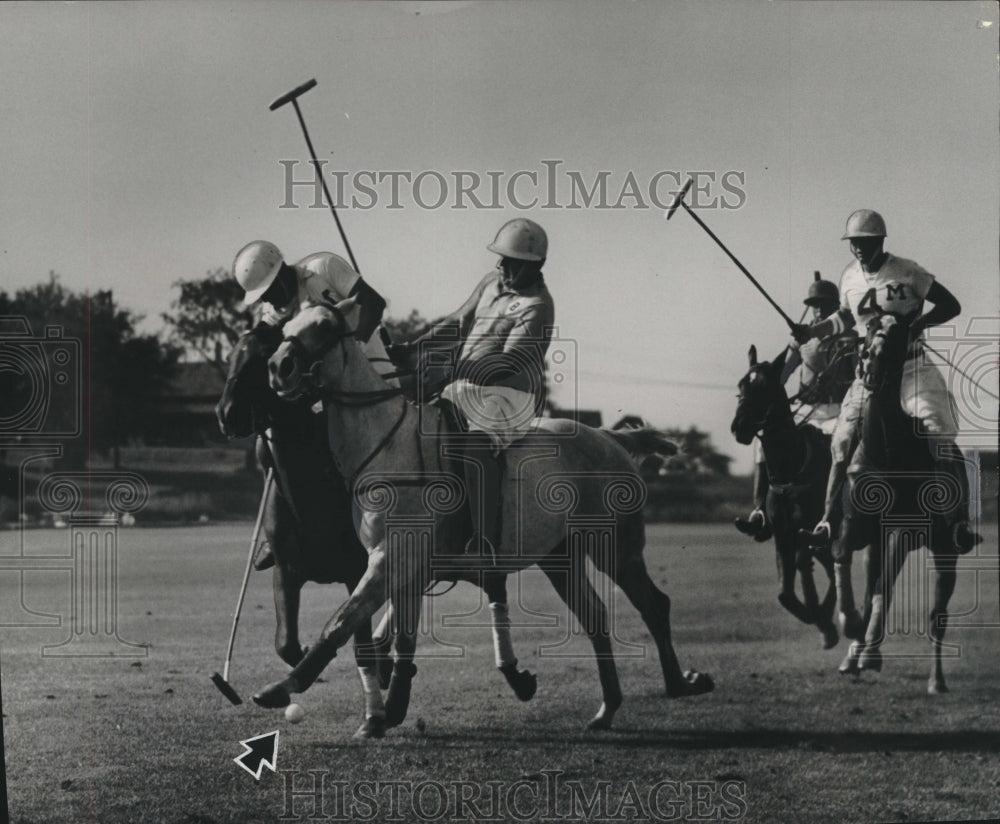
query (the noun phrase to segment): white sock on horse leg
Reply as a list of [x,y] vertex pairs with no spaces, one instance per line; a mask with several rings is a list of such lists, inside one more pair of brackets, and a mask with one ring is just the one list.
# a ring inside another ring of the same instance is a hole
[[884,633],[885,605],[885,597],[881,594],[877,594],[872,597],[872,609],[871,616],[866,633],[865,642],[868,645],[877,645],[882,642]]
[[365,698],[365,712],[366,718],[377,717],[384,717],[386,712],[379,686],[377,667],[371,666],[367,667],[357,667]]
[[491,626],[494,644],[496,667],[501,668],[507,665],[515,664],[517,660],[512,647],[508,606],[506,603],[491,602],[489,606],[491,617]]

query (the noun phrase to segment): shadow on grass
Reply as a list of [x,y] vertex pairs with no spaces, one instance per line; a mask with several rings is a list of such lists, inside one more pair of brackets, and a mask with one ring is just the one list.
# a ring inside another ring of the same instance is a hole
[[[457,733],[419,733],[408,728],[391,733],[380,744],[392,744],[393,738],[408,745],[419,742],[425,747],[440,749],[475,749],[479,747],[493,748],[506,743],[519,746],[532,745],[549,745],[562,748],[569,744],[586,743],[612,749],[669,749],[686,751],[748,749],[767,750],[796,749],[821,752],[854,753],[895,751],[910,752],[1000,752],[1000,731],[953,730],[938,732],[867,732],[775,729],[733,730],[639,730],[624,728],[602,733],[582,731],[578,736],[555,731],[550,734],[525,734],[523,730],[504,731],[488,728],[476,728]],[[320,750],[338,750],[367,745],[364,741],[321,742],[313,746]]]

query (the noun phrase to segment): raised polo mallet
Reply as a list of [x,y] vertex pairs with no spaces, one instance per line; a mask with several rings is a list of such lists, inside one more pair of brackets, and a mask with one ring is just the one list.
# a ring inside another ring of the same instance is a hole
[[276,99],[270,104],[269,109],[274,111],[290,102],[294,108],[314,164],[316,174],[320,181],[344,245],[354,270],[360,274],[360,271],[335,208],[334,203],[327,186],[303,117],[298,102],[297,98],[317,85],[316,79],[312,79]]
[[253,560],[260,532],[262,526],[266,503],[271,491],[274,480],[273,467],[268,470],[265,487],[251,539],[249,556],[238,599],[230,635],[223,671],[221,675],[217,672],[212,673],[211,680],[229,701],[234,705],[242,705],[242,699],[235,690],[228,682],[228,676],[238,624],[252,567]]
[[797,325],[772,298],[754,277],[710,229],[684,201],[684,197],[694,183],[693,178],[689,178],[683,187],[675,196],[668,208],[665,217],[668,221],[681,205],[695,221],[719,246],[725,252],[741,271],[761,293],[786,322],[791,330]]

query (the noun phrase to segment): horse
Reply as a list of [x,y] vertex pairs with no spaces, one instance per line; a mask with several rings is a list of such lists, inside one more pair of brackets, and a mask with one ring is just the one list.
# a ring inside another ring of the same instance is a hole
[[933,660],[927,688],[930,695],[946,692],[941,650],[948,618],[947,606],[955,587],[958,550],[950,539],[945,513],[958,494],[954,481],[935,472],[935,463],[927,440],[919,436],[914,418],[906,413],[900,401],[900,387],[909,345],[909,320],[882,312],[868,324],[862,374],[865,389],[859,422],[860,441],[847,477],[851,492],[841,532],[839,555],[849,559],[851,552],[865,548],[867,574],[863,622],[864,638],[853,642],[839,669],[842,673],[856,675],[862,670],[881,671],[882,661],[880,648],[886,633],[886,622],[896,579],[910,550],[928,546],[935,568],[934,598],[929,617],[929,632],[933,647]]
[[[831,649],[840,640],[833,618],[836,601],[834,561],[829,547],[810,548],[799,536],[799,530],[816,523],[823,513],[825,488],[830,466],[830,437],[809,424],[796,425],[781,378],[787,350],[772,362],[758,362],[756,348],[751,346],[748,353],[750,369],[738,384],[738,403],[730,429],[739,443],[749,445],[755,436],[759,438],[766,464],[769,484],[765,502],[766,517],[772,526],[780,588],[777,601],[789,612],[805,624],[814,625],[821,631],[824,649]],[[820,602],[813,574],[813,555],[827,573],[829,583],[824,599]],[[800,581],[804,602],[798,598],[795,589],[796,572]]]
[[[346,584],[349,595],[360,581],[367,566],[367,554],[354,529],[347,486],[329,455],[325,419],[311,411],[309,405],[281,400],[268,385],[267,360],[277,346],[281,336],[260,325],[239,338],[233,350],[225,386],[216,410],[222,433],[238,438],[258,433],[258,461],[265,470],[272,468],[277,481],[266,505],[263,528],[275,560],[272,583],[276,620],[275,649],[281,659],[294,667],[305,655],[299,637],[298,619],[301,589],[307,581]],[[365,695],[366,717],[355,735],[359,738],[383,737],[386,728],[401,724],[406,715],[410,683],[416,668],[406,661],[388,659],[392,622],[388,614],[373,638],[370,621],[359,623],[354,636],[354,651]],[[534,674],[516,667],[516,660],[500,669],[517,696],[524,701],[531,700],[538,686]],[[488,572],[480,583],[492,604],[507,605],[506,576]],[[509,646],[509,626],[494,617],[494,635]],[[389,687],[390,702],[383,704],[379,688]],[[371,668],[378,666],[376,685]]]
[[[408,625],[416,625],[421,602],[413,596],[443,568],[467,575],[492,570],[517,571],[537,563],[580,622],[595,651],[603,702],[587,727],[607,730],[623,700],[612,650],[607,610],[588,580],[585,562],[587,557],[626,593],[655,639],[668,697],[704,694],[715,687],[710,675],[692,671],[682,672],[670,639],[670,598],[651,580],[642,557],[645,535],[641,509],[645,490],[635,468],[638,456],[677,448],[663,434],[651,429],[616,432],[594,429],[563,419],[535,419],[535,431],[507,449],[508,470],[502,483],[501,536],[494,554],[463,554],[467,533],[455,525],[465,523],[458,508],[464,483],[441,462],[438,440],[444,414],[439,406],[413,404],[392,391],[353,344],[345,315],[353,305],[350,299],[335,306],[306,307],[284,327],[284,340],[269,362],[271,386],[281,395],[292,397],[314,393],[323,399],[328,421],[330,446],[354,493],[356,526],[368,553],[368,567],[358,587],[329,620],[316,643],[286,677],[270,684],[253,696],[255,703],[272,709],[289,705],[292,694],[306,691],[357,627],[389,598]],[[612,531],[601,541],[571,538],[570,526],[588,514],[601,515]],[[416,521],[429,524],[430,536],[395,526]]]

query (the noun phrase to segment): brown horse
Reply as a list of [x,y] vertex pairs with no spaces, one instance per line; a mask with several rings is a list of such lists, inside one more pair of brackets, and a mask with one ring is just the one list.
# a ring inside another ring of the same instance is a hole
[[[828,587],[823,602],[819,600],[813,573],[814,552],[798,534],[801,528],[817,523],[823,511],[825,486],[830,467],[830,438],[813,426],[796,424],[781,377],[785,359],[785,351],[772,362],[758,362],[756,348],[751,346],[748,354],[750,369],[738,384],[739,396],[731,430],[738,442],[747,445],[759,437],[767,467],[769,487],[765,501],[766,516],[773,529],[780,588],[778,602],[801,622],[817,626],[822,635],[824,649],[832,648],[839,640],[833,619],[836,597],[833,560],[829,547],[815,549],[815,555],[828,577]],[[796,572],[799,578],[805,603],[795,593]]]
[[[267,361],[281,338],[277,333],[269,341],[265,326],[240,337],[231,356],[228,377],[216,411],[223,434],[242,438],[258,432],[258,460],[265,469],[271,465],[277,478],[265,506],[264,532],[274,556],[273,588],[276,622],[275,648],[280,658],[293,667],[303,659],[298,622],[301,589],[306,582],[346,584],[349,594],[357,586],[367,568],[367,554],[355,531],[347,487],[329,453],[324,416],[313,413],[307,403],[280,400],[267,382]],[[388,633],[373,641],[370,621],[363,621],[354,634],[354,651],[366,699],[366,717],[357,733],[357,737],[382,737],[385,728],[403,723],[407,710],[410,682],[415,670],[409,661],[387,659],[392,638]],[[516,668],[516,662],[500,669],[520,700],[530,700],[537,686],[534,674]],[[505,575],[486,574],[481,581],[491,604],[507,605]],[[509,644],[509,626],[501,625],[493,629]],[[389,687],[390,700],[384,705],[378,687]],[[377,684],[372,670],[379,666]]]
[[[356,590],[326,624],[321,637],[289,675],[253,696],[258,705],[275,708],[288,705],[291,694],[307,690],[351,634],[389,598],[406,625],[416,626],[423,586],[443,570],[467,576],[493,570],[516,571],[537,563],[582,624],[595,650],[604,700],[590,727],[607,729],[622,701],[606,609],[586,576],[585,557],[619,585],[639,611],[656,642],[668,696],[707,693],[714,685],[709,675],[681,670],[670,640],[669,599],[650,579],[643,560],[644,530],[641,511],[645,490],[635,470],[636,455],[675,449],[660,433],[649,429],[623,433],[596,430],[564,420],[538,419],[537,430],[507,450],[508,470],[503,484],[502,533],[495,557],[463,555],[466,534],[459,529],[462,482],[440,459],[441,412],[437,407],[412,405],[389,388],[355,344],[343,313],[353,307],[348,300],[337,307],[308,307],[284,327],[285,339],[270,361],[271,384],[280,394],[291,397],[314,391],[324,400],[330,444],[337,463],[354,490],[355,516],[360,538],[368,550],[368,568]],[[596,515],[608,528],[599,541],[591,540],[582,527]]]
[[839,670],[852,675],[863,669],[879,671],[882,665],[881,645],[885,639],[894,586],[909,551],[927,545],[933,559],[935,573],[933,603],[930,611],[928,629],[933,648],[933,662],[927,690],[932,694],[947,692],[942,666],[942,647],[948,616],[947,607],[955,586],[958,551],[950,538],[945,514],[961,496],[954,479],[936,472],[928,441],[918,435],[914,419],[905,412],[900,402],[900,390],[909,341],[908,321],[886,313],[870,322],[863,364],[864,397],[859,425],[861,439],[849,472],[851,493],[841,534],[839,554],[848,559],[851,552],[864,548],[867,567],[863,639],[853,643]]

